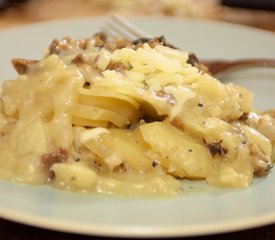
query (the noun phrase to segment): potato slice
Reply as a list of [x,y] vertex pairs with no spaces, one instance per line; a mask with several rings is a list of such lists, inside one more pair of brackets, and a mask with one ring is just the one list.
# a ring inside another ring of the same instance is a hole
[[205,178],[211,171],[211,155],[207,148],[199,143],[194,139],[190,137],[187,133],[181,132],[169,124],[164,122],[152,122],[154,123],[144,124],[140,126],[140,130],[143,137],[146,142],[151,145],[153,151],[160,153],[161,157],[160,161],[163,166],[172,174],[179,177],[198,178]]
[[[109,129],[111,133],[111,135],[104,135],[103,138],[103,142],[112,147],[118,152],[119,152],[123,159],[123,162],[132,169],[136,171],[147,171],[151,169],[152,169],[152,160],[145,156],[144,154],[144,150],[143,146],[144,145],[139,142],[138,136],[135,131],[133,131],[126,129]],[[112,134],[112,138],[110,137]]]
[[137,173],[121,174],[113,174],[109,177],[103,176],[98,177],[97,185],[97,189],[101,192],[107,194],[112,194],[116,193],[121,194],[141,194],[146,196],[150,196],[156,194],[170,196],[177,195],[182,192],[181,186],[180,182],[171,176],[167,175],[163,173],[158,173],[152,172],[154,173],[149,173],[145,175]]
[[140,108],[142,112],[151,117],[157,118],[161,116],[169,115],[168,114],[173,104],[169,100],[165,95],[160,94],[160,92],[147,89],[146,83],[138,82],[129,82],[121,76],[117,76],[114,72],[108,70],[104,72],[104,78],[97,79],[97,80],[91,89],[103,89],[111,93],[124,95],[129,97],[133,99],[140,104]]
[[97,87],[93,87],[90,89],[80,89],[80,95],[85,96],[96,97],[100,97],[110,99],[115,99],[120,100],[126,102],[130,104],[137,109],[139,108],[139,103],[133,98],[129,96],[122,93],[115,92],[110,89],[99,88]]
[[139,110],[138,109],[139,105],[137,101],[136,101],[132,98],[123,94],[115,93],[114,94],[111,90],[109,91],[104,90],[100,89],[89,89],[91,90],[82,89],[81,91],[80,98],[79,100],[81,104],[90,105],[96,107],[110,110],[116,112],[120,114],[126,118],[131,122],[135,122],[140,118],[141,114]]
[[143,172],[152,169],[152,160],[145,156],[143,146],[136,139],[135,134],[133,131],[125,129],[110,129],[94,128],[96,129],[85,130],[82,134],[81,141],[89,150],[95,154],[108,166],[110,170],[112,170],[122,164],[130,171]]
[[124,94],[135,99],[140,105],[140,109],[143,114],[152,117],[159,120],[160,116],[167,116],[170,111],[171,107],[173,106],[169,101],[165,95],[162,95],[157,92],[137,87],[129,86],[126,85],[122,87],[123,86],[118,85],[114,85],[112,89],[109,90],[114,91],[116,91],[115,92]]
[[64,163],[56,163],[52,165],[51,169],[54,173],[55,178],[54,176],[53,183],[54,185],[59,187],[84,191],[93,189],[96,183],[97,179],[97,174],[91,169],[87,166],[83,164],[76,162],[66,162]]
[[71,113],[72,117],[76,117],[98,121],[107,121],[119,127],[124,127],[130,123],[128,119],[117,113],[109,110],[81,104],[73,104],[71,107]]
[[72,119],[72,123],[78,126],[91,127],[107,127],[109,123],[108,121],[103,121],[90,119],[78,117],[74,117],[73,115]]

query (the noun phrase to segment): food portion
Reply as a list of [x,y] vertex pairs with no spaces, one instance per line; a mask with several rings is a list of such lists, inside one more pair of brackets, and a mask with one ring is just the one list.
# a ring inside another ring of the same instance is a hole
[[272,167],[272,154],[275,142],[275,120],[271,114],[256,112],[253,107],[253,93],[237,85],[221,83],[207,72],[207,68],[199,63],[195,56],[167,44],[163,38],[141,39],[131,42],[125,39],[112,40],[103,34],[97,34],[89,38],[75,41],[69,37],[52,41],[44,57],[40,60],[13,59],[12,63],[19,75],[17,79],[5,81],[2,85],[0,108],[0,177],[24,183],[35,184],[50,184],[58,188],[109,194],[146,194],[175,195],[183,191],[184,179],[204,180],[211,185],[222,187],[249,187],[255,177],[268,176]]

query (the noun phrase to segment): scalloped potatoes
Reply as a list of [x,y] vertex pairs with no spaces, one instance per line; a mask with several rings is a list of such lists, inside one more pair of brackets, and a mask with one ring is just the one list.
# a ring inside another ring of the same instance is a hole
[[264,125],[274,129],[274,121],[266,115],[254,113],[252,93],[242,87],[231,84],[223,84],[202,69],[199,64],[192,65],[189,61],[189,53],[169,47],[161,38],[150,39],[144,42],[130,42],[126,40],[110,40],[100,34],[84,40],[73,40],[67,37],[60,41],[54,40],[50,46],[46,55],[39,61],[30,61],[14,60],[14,66],[20,73],[17,79],[4,82],[2,86],[0,122],[1,135],[0,140],[0,177],[32,184],[49,184],[61,188],[110,194],[122,193],[133,194],[161,194],[174,195],[182,192],[181,179],[205,179],[209,184],[221,187],[249,187],[255,176],[267,176],[272,166],[272,138],[266,133]]

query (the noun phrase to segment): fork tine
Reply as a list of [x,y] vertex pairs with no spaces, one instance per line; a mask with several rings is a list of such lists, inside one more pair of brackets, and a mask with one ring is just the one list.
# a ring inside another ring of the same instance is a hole
[[121,26],[115,22],[109,21],[105,26],[105,31],[113,37],[113,38],[124,37],[130,40],[131,41],[135,40],[137,38],[134,34],[133,36],[126,28],[125,30],[123,26]]
[[138,38],[153,38],[153,36],[146,32],[140,29],[136,26],[125,19],[117,15],[114,15],[114,14],[110,16],[110,20],[108,23],[109,28],[111,28],[114,32],[118,33],[123,36],[127,38],[132,41]]
[[102,26],[102,29],[104,33],[105,33],[110,37],[114,39],[116,39],[122,36],[117,32],[117,31],[110,27],[108,23],[106,23],[106,24]]

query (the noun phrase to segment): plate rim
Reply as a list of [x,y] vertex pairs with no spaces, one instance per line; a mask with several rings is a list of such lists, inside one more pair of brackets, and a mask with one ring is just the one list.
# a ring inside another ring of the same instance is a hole
[[188,226],[188,229],[179,226],[175,227],[169,227],[169,229],[152,227],[126,226],[98,225],[93,225],[79,224],[76,222],[70,222],[69,224],[63,221],[59,221],[55,219],[35,215],[27,213],[23,213],[18,216],[18,212],[12,209],[6,210],[0,206],[0,217],[6,220],[33,227],[38,227],[42,229],[57,231],[67,233],[90,235],[105,237],[124,237],[133,238],[140,237],[144,238],[149,237],[157,238],[178,237],[184,237],[207,236],[213,234],[219,234],[235,232],[235,231],[248,230],[252,228],[266,226],[275,222],[275,213],[270,213],[254,219],[250,218],[246,218],[228,221],[225,223],[209,224],[205,224],[198,229],[198,226]]

